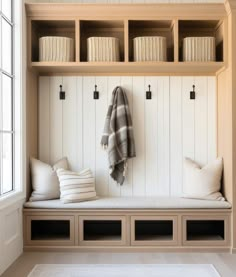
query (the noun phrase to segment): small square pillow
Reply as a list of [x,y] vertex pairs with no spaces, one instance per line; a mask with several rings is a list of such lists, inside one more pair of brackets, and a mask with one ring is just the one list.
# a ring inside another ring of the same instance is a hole
[[216,200],[223,201],[225,200],[220,191],[221,187],[221,181],[223,166],[223,162],[222,158],[218,158],[211,163],[201,168],[199,164],[188,158],[185,158],[184,165],[184,173],[185,177],[184,181],[183,190],[184,197],[189,198],[196,198],[201,199]]
[[57,169],[60,168],[68,169],[68,163],[67,158],[63,158],[57,162],[56,163],[53,167],[41,161],[31,157],[30,161],[31,169],[32,187],[33,191],[29,200],[30,201],[38,201],[45,200],[56,199],[60,198],[60,194],[59,181],[56,172]]
[[57,169],[57,173],[60,183],[60,190],[61,194],[60,198],[63,203],[80,202],[94,199],[96,197],[95,184],[94,179],[90,170],[91,169],[86,169],[78,173],[62,169]]

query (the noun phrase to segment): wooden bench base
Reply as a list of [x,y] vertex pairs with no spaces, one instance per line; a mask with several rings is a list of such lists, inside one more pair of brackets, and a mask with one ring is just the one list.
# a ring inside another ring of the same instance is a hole
[[127,210],[98,210],[94,209],[84,210],[28,209],[24,209],[24,249],[35,251],[45,250],[79,251],[110,251],[125,252],[148,251],[181,252],[231,252],[231,209],[203,209],[185,210],[181,209],[161,210]]

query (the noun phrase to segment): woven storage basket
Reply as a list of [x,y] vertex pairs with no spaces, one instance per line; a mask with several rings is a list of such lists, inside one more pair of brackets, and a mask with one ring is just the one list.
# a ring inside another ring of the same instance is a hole
[[134,51],[134,61],[166,61],[167,59],[167,52],[166,39],[165,37],[155,36],[148,36],[146,37],[137,37],[133,39]]
[[87,39],[87,61],[92,62],[98,61],[103,62],[111,62],[120,61],[119,44],[119,40],[118,38],[110,37],[91,37]]
[[39,61],[61,62],[69,62],[74,61],[74,39],[69,38],[65,37],[60,37],[48,36],[46,37],[41,37],[39,40]]
[[211,61],[215,61],[215,38],[213,37],[187,37],[183,39],[183,61],[202,61],[200,62],[206,61],[204,62]]

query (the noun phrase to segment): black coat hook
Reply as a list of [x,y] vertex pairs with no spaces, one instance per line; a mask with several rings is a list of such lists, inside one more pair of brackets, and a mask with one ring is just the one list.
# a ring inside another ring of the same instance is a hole
[[65,100],[65,91],[62,91],[62,85],[60,85],[59,99],[61,100]]
[[196,98],[195,87],[195,85],[193,85],[193,89],[194,90],[190,91],[190,99],[193,100]]
[[151,85],[148,85],[149,89],[150,90],[146,91],[146,99],[148,100],[152,99],[152,93],[150,89],[151,87]]
[[93,97],[95,100],[99,99],[99,91],[97,91],[97,85],[95,85],[95,90],[93,94]]

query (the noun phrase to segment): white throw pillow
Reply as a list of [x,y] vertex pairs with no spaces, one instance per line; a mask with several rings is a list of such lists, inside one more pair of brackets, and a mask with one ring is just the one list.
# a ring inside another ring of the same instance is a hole
[[94,179],[90,170],[91,169],[86,169],[78,173],[67,170],[65,170],[61,168],[57,170],[57,174],[60,182],[60,187],[61,195],[60,197],[63,203],[80,202],[94,199],[96,197],[95,184]]
[[218,200],[223,201],[225,200],[220,191],[221,187],[221,181],[223,166],[223,162],[222,158],[218,158],[211,163],[201,168],[199,164],[188,158],[185,158],[184,166],[184,170],[185,178],[183,188],[184,197],[189,198],[193,198],[213,200]]
[[53,167],[41,161],[34,158],[30,158],[31,171],[32,187],[33,191],[30,198],[30,201],[39,201],[44,200],[55,199],[60,198],[60,194],[59,181],[56,172],[57,169],[60,168],[68,169],[68,162],[66,158],[63,158],[56,163]]

